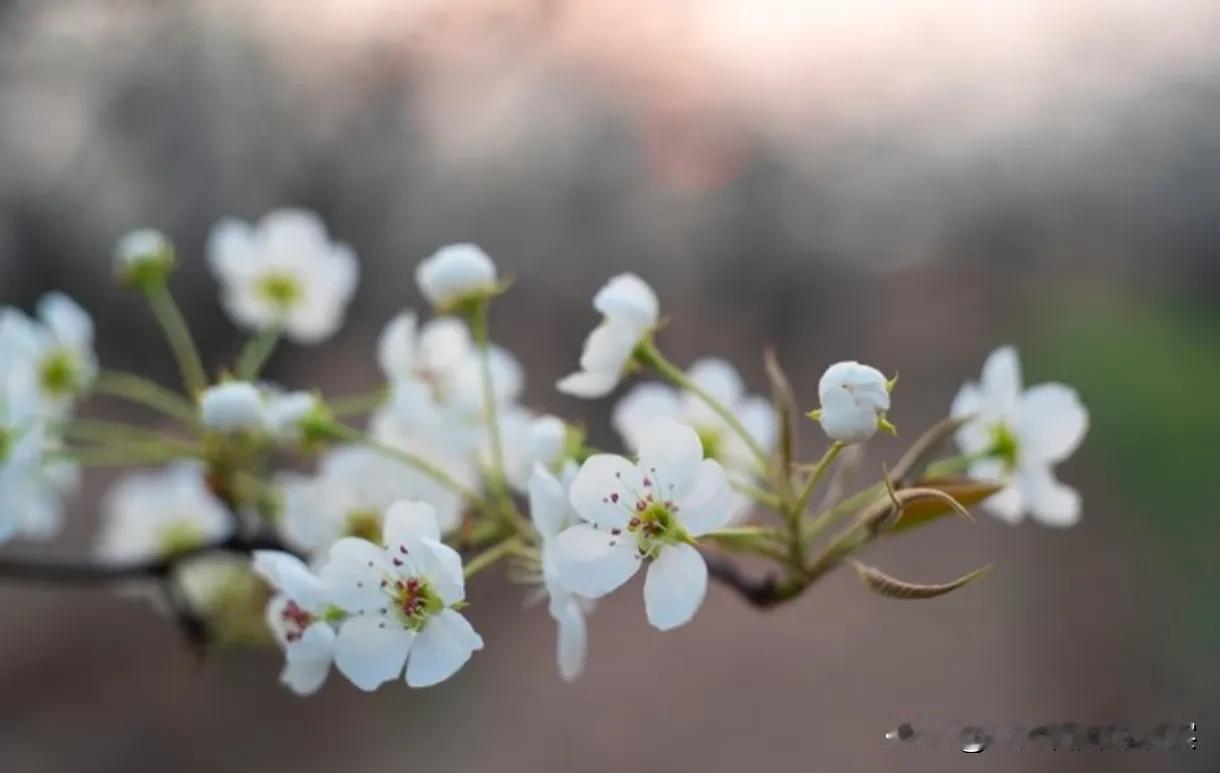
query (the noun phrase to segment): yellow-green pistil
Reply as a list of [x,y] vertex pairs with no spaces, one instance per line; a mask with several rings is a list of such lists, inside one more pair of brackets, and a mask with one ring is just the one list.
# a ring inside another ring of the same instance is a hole
[[427,581],[421,578],[413,577],[397,581],[391,593],[395,608],[403,619],[407,627],[414,631],[420,631],[431,616],[441,611],[444,607],[444,602]]
[[366,510],[353,510],[347,513],[344,525],[344,533],[348,536],[361,538],[371,542],[377,543],[380,539],[381,533],[381,516],[376,510],[368,509]]
[[[688,542],[690,538],[674,516],[678,508],[671,503],[660,503],[643,500],[637,504],[637,514],[630,519],[626,527],[628,532],[636,536],[640,557],[654,556],[662,546],[684,542]],[[614,528],[610,533],[616,537],[622,531]]]
[[298,280],[292,274],[272,272],[265,275],[259,280],[258,289],[261,295],[282,310],[291,307],[302,296],[302,289]]
[[988,454],[1001,460],[1009,471],[1016,469],[1018,465],[1019,449],[1018,438],[1009,426],[1001,422],[991,427],[991,445]]
[[197,525],[188,520],[180,519],[168,524],[160,530],[158,536],[161,550],[164,555],[169,556],[185,553],[200,547],[204,544],[204,536]]
[[44,391],[53,396],[66,396],[74,394],[79,387],[80,375],[80,370],[74,357],[66,350],[57,350],[42,360],[39,370],[40,383]]

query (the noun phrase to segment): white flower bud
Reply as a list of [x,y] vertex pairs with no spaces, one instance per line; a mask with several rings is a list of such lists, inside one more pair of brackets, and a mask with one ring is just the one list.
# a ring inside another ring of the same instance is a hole
[[264,415],[267,428],[271,435],[279,441],[288,443],[297,442],[307,438],[308,434],[307,427],[309,420],[320,415],[325,408],[313,393],[302,391],[285,393],[274,393],[266,399]]
[[200,397],[200,415],[205,428],[226,432],[258,430],[264,426],[264,405],[262,397],[257,388],[248,382],[233,381],[211,387],[205,390]]
[[835,364],[826,371],[819,383],[820,410],[815,416],[831,439],[844,443],[858,443],[869,440],[883,424],[886,412],[890,409],[890,387],[885,376],[874,368],[852,361]]
[[530,441],[531,459],[548,467],[553,466],[563,458],[567,436],[567,428],[563,421],[551,414],[534,419],[530,425]]
[[164,234],[154,229],[142,228],[130,232],[121,237],[116,244],[114,255],[116,273],[124,281],[138,284],[152,280],[164,279],[174,265],[175,257],[172,245]]
[[418,265],[416,272],[416,280],[423,295],[435,307],[442,310],[448,309],[465,300],[494,293],[496,286],[496,269],[488,255],[476,245],[464,243],[442,247]]

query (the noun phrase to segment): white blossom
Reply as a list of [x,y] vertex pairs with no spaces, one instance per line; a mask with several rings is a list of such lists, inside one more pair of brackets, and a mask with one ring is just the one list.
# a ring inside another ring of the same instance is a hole
[[207,247],[209,266],[221,285],[224,305],[235,323],[256,331],[279,326],[289,338],[304,343],[318,342],[333,335],[341,325],[358,280],[358,263],[350,246],[331,241],[321,220],[314,213],[293,209],[280,209],[267,214],[255,225],[231,219],[222,220],[212,230]]
[[881,426],[890,407],[890,385],[880,370],[854,362],[839,362],[828,369],[819,381],[820,415],[818,419],[827,435],[832,439],[844,443],[859,443],[870,439]]
[[548,598],[548,612],[557,624],[556,656],[561,677],[566,681],[573,681],[583,671],[587,655],[587,634],[586,615],[591,612],[595,602],[568,590],[561,582],[557,565],[557,537],[566,529],[579,523],[580,518],[569,501],[568,487],[576,471],[574,465],[564,472],[564,483],[541,464],[537,464],[528,485],[530,517],[542,540],[541,549],[542,582]]
[[230,381],[204,389],[199,399],[201,421],[206,428],[223,432],[251,432],[264,430],[266,424],[265,405],[262,393],[256,386],[248,382],[238,381]]
[[299,442],[304,436],[305,424],[312,418],[318,415],[325,408],[315,393],[304,391],[285,392],[276,390],[267,390],[263,396],[263,423],[273,438],[282,443]]
[[432,506],[441,532],[446,533],[459,526],[462,506],[461,497],[424,474],[372,449],[358,446],[342,446],[329,451],[322,457],[317,474],[312,476],[289,472],[281,476],[279,486],[283,501],[282,531],[292,544],[311,553],[322,551],[335,541],[345,536],[354,536],[376,541],[382,533],[385,513],[395,501],[406,499],[424,501]]
[[126,562],[173,555],[221,541],[233,532],[233,516],[208,488],[201,467],[196,463],[178,462],[156,471],[131,473],[119,480],[108,493],[103,504],[101,529],[98,536],[97,553],[108,561]]
[[296,557],[280,551],[256,551],[253,555],[253,567],[277,592],[267,605],[266,620],[277,642],[285,654],[285,664],[279,680],[297,695],[309,695],[321,688],[329,673],[334,657],[336,632],[327,619],[329,605],[323,592],[321,581]]
[[338,541],[329,549],[329,560],[319,573],[325,598],[349,614],[341,624],[335,644],[335,665],[358,688],[371,691],[405,673],[408,686],[427,687],[449,678],[469,660],[473,652],[483,648],[483,640],[454,606],[466,598],[461,557],[452,549],[440,542],[440,534],[432,508],[424,503],[397,502],[386,515],[382,547],[363,539],[348,537]]
[[[741,480],[753,480],[758,474],[758,462],[746,441],[698,396],[660,383],[648,382],[636,386],[617,404],[611,422],[629,450],[638,450],[640,442],[657,418],[669,418],[691,427],[699,434],[706,457],[718,460]],[[760,448],[770,453],[775,447],[776,419],[770,402],[761,396],[747,395],[744,384],[731,364],[717,357],[697,360],[688,370],[686,375],[697,385],[730,411],[737,418]],[[754,503],[746,496],[733,492],[731,509],[734,521],[748,512]]]
[[60,448],[59,439],[49,432],[33,383],[25,379],[13,377],[0,381],[0,544],[16,536],[45,540],[57,533],[62,522],[63,498],[79,486],[80,474],[78,464],[54,455]]
[[694,539],[722,527],[729,519],[728,484],[720,463],[705,459],[698,436],[690,427],[660,418],[640,440],[638,463],[609,454],[594,455],[585,462],[570,485],[570,503],[585,522],[566,529],[556,539],[556,563],[561,583],[572,591],[595,599],[624,584],[639,568],[644,559],[651,559],[644,590],[647,616],[652,625],[666,631],[688,622],[704,600],[707,582],[707,565],[693,545]]
[[972,417],[957,433],[958,444],[965,453],[982,457],[972,465],[969,472],[972,478],[1008,483],[1005,489],[984,502],[984,507],[1009,523],[1018,523],[1027,512],[1043,524],[1060,527],[1072,526],[1079,520],[1081,505],[1079,492],[1057,480],[1052,467],[1070,457],[1084,440],[1090,419],[1074,388],[1058,383],[1043,384],[1023,391],[1020,363],[1015,349],[1007,345],[994,351],[985,361],[981,381],[964,384],[953,403],[951,413],[954,418]]
[[474,244],[462,243],[444,246],[418,264],[415,277],[422,294],[435,308],[446,310],[468,299],[489,295],[496,290],[496,269],[490,257],[480,248]]
[[632,274],[623,274],[611,279],[594,297],[594,308],[603,314],[603,320],[586,339],[580,359],[580,371],[564,377],[556,384],[559,391],[578,397],[591,398],[606,396],[617,386],[637,347],[656,326],[659,316],[659,303],[653,290],[640,278]]
[[31,385],[38,400],[39,412],[51,419],[63,418],[71,409],[76,401],[91,385],[97,373],[97,362],[93,349],[94,327],[90,315],[63,293],[53,292],[45,295],[38,302],[36,320],[11,307],[0,308],[0,381],[17,380]]

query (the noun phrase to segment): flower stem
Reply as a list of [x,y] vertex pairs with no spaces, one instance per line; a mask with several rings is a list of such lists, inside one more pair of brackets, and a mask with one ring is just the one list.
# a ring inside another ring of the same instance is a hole
[[750,499],[757,504],[777,510],[782,507],[781,499],[776,495],[752,484],[744,481],[730,479],[729,483],[732,489],[742,494]]
[[365,446],[399,462],[416,469],[458,494],[473,502],[480,501],[478,493],[461,484],[446,472],[417,454],[381,442],[360,431],[342,424],[334,423],[329,428],[331,435],[339,439]]
[[480,365],[485,418],[488,428],[488,435],[491,448],[493,469],[490,477],[493,491],[506,513],[510,513],[512,509],[505,482],[505,464],[498,420],[497,405],[493,376],[491,369],[488,317],[489,299],[481,298],[475,304],[471,313],[472,332],[480,353]]
[[179,394],[143,377],[123,372],[111,371],[102,371],[95,380],[92,387],[95,393],[121,398],[144,406],[192,426],[198,426],[198,416],[196,408],[191,402]]
[[660,375],[686,391],[692,393],[702,401],[737,433],[758,461],[763,472],[770,469],[770,458],[768,454],[728,407],[719,402],[716,398],[687,376],[682,370],[666,359],[651,340],[645,340],[638,345],[635,352],[636,359],[643,364],[654,368]]
[[199,353],[188,326],[166,283],[162,280],[145,288],[145,295],[155,316],[169,343],[180,371],[184,386],[189,395],[196,395],[204,389],[207,382],[205,373]]
[[332,415],[341,418],[345,418],[367,414],[376,409],[386,401],[387,393],[383,387],[367,393],[338,397],[326,401]]
[[236,369],[236,377],[241,380],[250,381],[256,379],[278,344],[281,336],[281,330],[279,326],[270,326],[263,329],[250,338],[240,354]]
[[464,576],[468,578],[489,567],[518,549],[520,542],[519,538],[509,537],[476,555],[465,564]]
[[65,436],[89,442],[104,443],[120,446],[132,446],[148,448],[174,448],[185,449],[187,453],[194,453],[199,450],[192,444],[180,438],[138,427],[117,422],[81,419],[75,419],[63,425]]
[[792,516],[794,520],[799,520],[807,507],[812,496],[837,457],[847,446],[836,440],[827,450],[811,472],[805,486],[792,509]]

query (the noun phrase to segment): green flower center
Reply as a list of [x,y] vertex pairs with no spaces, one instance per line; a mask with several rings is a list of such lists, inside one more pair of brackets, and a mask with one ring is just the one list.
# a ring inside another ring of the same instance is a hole
[[68,351],[60,349],[52,353],[41,361],[39,372],[40,383],[44,391],[51,395],[59,397],[73,395],[77,390],[80,373],[76,360]]
[[355,510],[348,512],[345,518],[344,530],[345,536],[357,537],[375,543],[380,541],[382,528],[381,515],[377,510],[367,509],[369,510]]
[[4,426],[0,426],[0,463],[5,462],[12,450],[15,440],[13,431],[9,428]]
[[415,577],[398,581],[391,595],[394,606],[409,629],[416,631],[421,630],[431,616],[441,611],[444,607],[444,602],[440,597],[424,579]]
[[264,298],[282,310],[289,308],[301,298],[303,291],[300,282],[291,274],[276,272],[272,272],[263,276],[258,282],[258,291]]
[[999,423],[991,427],[991,443],[988,454],[1001,460],[1009,471],[1015,470],[1018,466],[1019,452],[1019,441],[1012,429],[1007,424]]
[[191,551],[201,546],[204,542],[204,537],[200,529],[193,523],[184,519],[179,519],[169,524],[160,530],[158,537],[162,553],[167,556],[171,556]]
[[662,546],[688,541],[689,537],[673,515],[677,509],[672,503],[647,502],[642,510],[628,522],[627,530],[636,535],[641,556],[653,556]]

